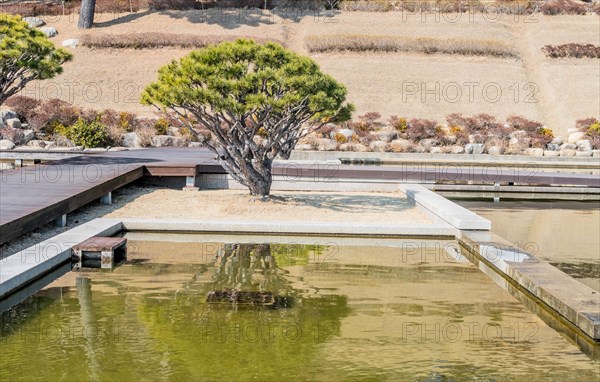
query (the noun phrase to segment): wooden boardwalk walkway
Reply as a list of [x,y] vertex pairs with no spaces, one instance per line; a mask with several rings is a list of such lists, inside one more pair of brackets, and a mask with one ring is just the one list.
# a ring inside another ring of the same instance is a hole
[[[220,174],[226,173],[206,148],[161,148],[153,149],[109,152],[71,158],[0,172],[0,244],[10,241],[102,197],[110,192],[145,176],[194,176],[207,173]],[[292,181],[301,178],[322,181],[341,179],[361,179],[411,182],[454,181],[488,183],[517,183],[535,185],[569,185],[589,187],[600,187],[600,176],[594,175],[547,172],[532,172],[530,168],[511,171],[494,167],[469,167],[361,166],[326,164],[295,163],[291,161],[285,164],[279,163],[273,167],[273,174],[284,176]]]

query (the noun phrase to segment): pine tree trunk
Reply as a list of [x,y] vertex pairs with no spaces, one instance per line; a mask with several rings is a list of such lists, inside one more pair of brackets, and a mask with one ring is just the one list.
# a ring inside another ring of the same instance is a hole
[[95,0],[83,0],[81,4],[80,13],[78,24],[78,29],[89,29],[92,27],[94,19]]

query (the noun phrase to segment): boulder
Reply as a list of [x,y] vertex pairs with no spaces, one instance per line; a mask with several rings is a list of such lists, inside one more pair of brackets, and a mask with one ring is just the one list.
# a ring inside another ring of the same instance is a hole
[[188,144],[188,147],[195,148],[197,148],[202,147],[202,143],[198,142],[192,142]]
[[469,143],[464,146],[465,153],[470,154],[483,154],[484,150],[484,144],[478,143]]
[[87,148],[83,149],[83,152],[104,152],[108,151],[107,148]]
[[560,156],[563,157],[572,157],[576,155],[576,151],[573,149],[561,149],[559,152]]
[[337,149],[338,145],[334,140],[326,138],[319,138],[315,140],[315,145],[317,150],[322,151],[334,151]]
[[294,148],[296,150],[304,151],[308,151],[312,150],[312,146],[309,144],[296,144]]
[[397,153],[410,151],[412,144],[413,143],[408,140],[404,139],[394,139],[396,140],[392,140],[389,144],[389,151]]
[[432,147],[435,147],[440,146],[440,142],[438,140],[432,139],[423,139],[419,141],[419,143],[420,145],[428,149]]
[[17,118],[10,118],[5,121],[7,126],[10,128],[19,129],[21,128],[21,121]]
[[581,132],[576,132],[569,134],[567,142],[569,143],[574,144],[576,144],[578,140],[579,141],[583,139],[585,135],[585,133]]
[[387,147],[387,142],[379,140],[378,141],[374,141],[370,143],[369,147],[371,151],[376,152],[385,152]]
[[151,137],[151,146],[156,147],[183,147],[187,146],[187,142],[182,138],[165,135],[159,135]]
[[591,150],[589,151],[576,151],[576,157],[592,157],[592,153]]
[[519,138],[513,137],[512,136],[509,140],[508,145],[511,147],[516,147],[520,146],[520,142]]
[[0,121],[6,122],[9,119],[13,119],[18,118],[17,113],[11,110],[0,110]]
[[334,138],[336,133],[338,133],[342,135],[347,139],[345,140],[349,140],[353,135],[354,134],[352,130],[348,129],[339,129],[341,130],[333,131],[330,133],[330,137],[333,139]]
[[122,141],[122,145],[125,147],[132,148],[142,148],[143,144],[142,140],[137,133],[133,132],[128,132],[130,133],[124,133],[121,137]]
[[560,155],[559,151],[549,150],[544,150],[543,156],[550,157],[558,157]]
[[564,143],[564,139],[561,137],[556,137],[552,139],[551,143],[554,144],[559,145],[559,146]]
[[430,147],[429,150],[430,153],[433,154],[439,154],[443,153],[443,152],[441,147]]
[[561,151],[563,149],[575,150],[577,147],[577,145],[575,144],[565,143],[560,146]]
[[359,143],[344,143],[339,146],[340,151],[360,152],[364,152],[368,151],[368,147],[364,145]]
[[0,141],[0,150],[11,150],[15,148],[15,145],[11,140],[5,139],[1,140]]
[[56,29],[57,28],[46,26],[39,28],[40,31],[49,38],[56,36],[58,33]]
[[414,145],[411,147],[411,151],[415,153],[424,153],[428,150],[422,146],[417,144],[418,145]]
[[497,156],[498,155],[502,155],[503,151],[503,148],[500,146],[490,146],[487,150],[488,154]]
[[35,139],[35,132],[32,130],[23,130],[23,139],[22,137],[23,144],[27,144],[30,141]]
[[595,157],[600,157],[600,150],[592,150],[592,156]]
[[465,151],[464,147],[455,145],[450,147],[450,153],[455,154],[461,154],[465,152]]
[[52,141],[36,140],[32,140],[28,142],[27,141],[27,146],[36,149],[49,149],[55,147],[56,147],[56,143]]
[[547,146],[547,150],[552,151],[559,151],[562,145],[554,143],[549,143]]
[[544,152],[545,151],[541,148],[526,148],[524,154],[527,156],[543,156]]
[[35,17],[24,17],[23,20],[24,21],[28,24],[30,28],[34,28],[43,26],[46,23],[41,18]]
[[62,45],[64,47],[69,47],[74,48],[79,44],[79,40],[74,38],[70,39],[63,40]]
[[376,141],[381,141],[386,142],[386,143],[398,138],[398,133],[396,130],[390,129],[382,129],[382,130],[371,132],[370,134],[376,137]]
[[583,139],[585,140],[580,140],[576,142],[577,148],[582,151],[590,151],[592,150],[591,141],[587,139]]

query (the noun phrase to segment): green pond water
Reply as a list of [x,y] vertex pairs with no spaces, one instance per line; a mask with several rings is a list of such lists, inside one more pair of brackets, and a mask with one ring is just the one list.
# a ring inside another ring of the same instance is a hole
[[600,292],[600,202],[534,201],[503,201],[499,203],[476,201],[455,201],[459,204],[490,220],[492,224],[492,231],[523,249],[546,261],[599,292]]
[[[599,381],[600,362],[594,361],[469,262],[451,256],[446,250],[457,245],[452,242],[428,241],[399,241],[385,245],[343,245],[225,244],[187,235],[185,241],[169,241],[169,235],[155,235],[152,239],[130,236],[128,262],[112,271],[71,271],[18,305],[2,313],[0,325],[0,381],[283,381],[310,380],[333,381],[424,381],[503,380]],[[269,292],[277,301],[276,306],[227,302],[207,303],[207,292],[230,290]]]

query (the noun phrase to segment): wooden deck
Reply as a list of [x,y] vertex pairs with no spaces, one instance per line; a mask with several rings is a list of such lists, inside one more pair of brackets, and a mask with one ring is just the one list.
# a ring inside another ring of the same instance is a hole
[[[0,172],[0,245],[44,225],[144,176],[192,176],[209,173],[224,174],[224,169],[215,161],[212,153],[203,148],[159,148],[105,153],[64,159],[47,163]],[[600,187],[600,178],[597,174],[593,175],[533,171],[529,168],[511,171],[494,167],[471,167],[373,166],[356,166],[348,165],[295,163],[291,161],[285,164],[276,164],[273,169],[274,175],[281,175],[293,180],[302,178],[320,181],[331,179],[360,179],[423,182],[438,181],[442,182],[467,181],[477,183],[516,183],[534,185],[568,185],[590,187]]]

